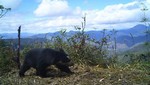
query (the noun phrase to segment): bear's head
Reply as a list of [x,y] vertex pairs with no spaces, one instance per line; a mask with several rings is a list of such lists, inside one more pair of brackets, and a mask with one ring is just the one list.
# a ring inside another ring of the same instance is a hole
[[69,59],[68,53],[67,55],[63,49],[59,49],[59,55],[60,53],[59,58],[59,62],[57,63],[68,66],[73,66],[74,65],[70,58]]

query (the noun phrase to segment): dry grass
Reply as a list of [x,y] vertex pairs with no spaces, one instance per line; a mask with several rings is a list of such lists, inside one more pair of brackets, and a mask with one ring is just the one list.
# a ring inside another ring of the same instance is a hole
[[149,85],[150,83],[150,72],[144,72],[139,70],[123,68],[113,68],[105,69],[98,66],[92,66],[78,65],[73,66],[75,67],[71,67],[71,71],[72,69],[75,73],[71,75],[68,75],[55,70],[50,72],[54,74],[54,75],[50,77],[46,78],[41,78],[37,76],[35,76],[34,69],[30,69],[30,70],[26,72],[26,76],[22,78],[21,79],[18,75],[18,70],[13,70],[7,74],[4,75],[0,77],[0,85],[135,85],[133,84],[140,85]]

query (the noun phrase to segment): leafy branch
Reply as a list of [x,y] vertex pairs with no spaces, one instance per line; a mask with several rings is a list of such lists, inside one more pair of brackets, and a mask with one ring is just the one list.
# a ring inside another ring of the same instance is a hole
[[6,8],[2,5],[0,5],[0,18],[2,18],[7,12],[11,10],[11,8]]

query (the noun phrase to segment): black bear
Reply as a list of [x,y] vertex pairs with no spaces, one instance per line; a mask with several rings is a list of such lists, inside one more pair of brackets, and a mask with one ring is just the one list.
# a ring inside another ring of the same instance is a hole
[[19,72],[19,76],[21,77],[25,75],[23,74],[29,69],[32,67],[36,69],[36,73],[37,75],[42,77],[46,77],[47,69],[48,66],[53,65],[54,65],[59,69],[64,72],[69,73],[73,73],[69,68],[69,66],[73,65],[73,64],[69,58],[68,57],[68,56],[62,49],[58,51],[50,48],[35,48],[37,49],[33,49],[28,52],[27,53],[24,60],[23,65],[22,64],[21,68]]

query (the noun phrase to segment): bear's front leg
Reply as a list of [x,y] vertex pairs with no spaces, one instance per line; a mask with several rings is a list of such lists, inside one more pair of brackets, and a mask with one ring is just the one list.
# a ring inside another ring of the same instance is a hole
[[71,74],[73,73],[69,68],[68,66],[60,64],[56,64],[55,66],[59,69],[61,70],[59,71],[65,72]]
[[22,77],[23,77],[25,72],[29,69],[30,69],[30,66],[26,63],[24,63],[21,67],[20,71],[19,72],[19,76]]

